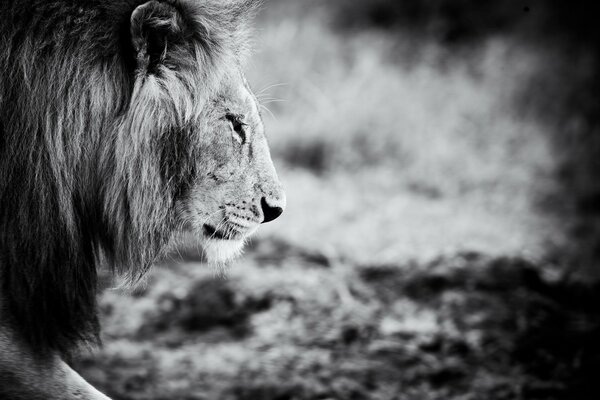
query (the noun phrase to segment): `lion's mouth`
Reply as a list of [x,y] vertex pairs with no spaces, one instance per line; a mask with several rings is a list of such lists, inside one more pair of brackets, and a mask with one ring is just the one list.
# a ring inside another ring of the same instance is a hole
[[219,229],[207,224],[203,224],[203,231],[205,236],[210,239],[225,240],[236,240],[241,238],[241,233],[237,231],[230,228],[226,227]]

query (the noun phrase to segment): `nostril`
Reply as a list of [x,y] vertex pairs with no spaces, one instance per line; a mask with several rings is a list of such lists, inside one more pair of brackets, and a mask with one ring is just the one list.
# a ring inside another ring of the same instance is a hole
[[261,200],[261,206],[263,213],[263,223],[266,223],[274,220],[280,216],[283,212],[283,208],[278,206],[273,206],[269,205],[265,197],[264,196]]

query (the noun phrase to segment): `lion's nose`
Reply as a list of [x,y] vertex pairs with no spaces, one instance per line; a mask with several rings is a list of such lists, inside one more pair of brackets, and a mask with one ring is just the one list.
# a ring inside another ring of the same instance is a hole
[[263,214],[263,219],[262,223],[266,223],[274,220],[280,216],[283,212],[283,208],[276,204],[274,204],[273,200],[267,200],[264,196],[261,200],[261,206]]

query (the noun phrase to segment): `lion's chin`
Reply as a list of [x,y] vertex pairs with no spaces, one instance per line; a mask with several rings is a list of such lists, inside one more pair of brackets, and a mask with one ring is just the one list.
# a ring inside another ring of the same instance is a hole
[[244,245],[244,240],[224,240],[206,239],[202,244],[207,262],[215,264],[226,264],[232,261],[241,255]]

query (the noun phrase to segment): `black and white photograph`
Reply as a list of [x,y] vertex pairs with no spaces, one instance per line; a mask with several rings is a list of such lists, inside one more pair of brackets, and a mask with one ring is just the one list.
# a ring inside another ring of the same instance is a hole
[[0,0],[0,400],[600,400],[600,5],[588,0],[166,0]]

